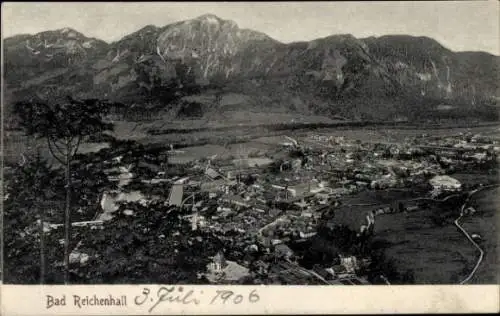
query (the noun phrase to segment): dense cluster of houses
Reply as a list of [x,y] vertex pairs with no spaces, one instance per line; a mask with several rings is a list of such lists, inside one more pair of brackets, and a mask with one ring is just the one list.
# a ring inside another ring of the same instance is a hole
[[[434,192],[460,191],[462,187],[459,181],[446,174],[452,169],[468,163],[479,164],[495,160],[500,147],[485,138],[462,136],[441,138],[441,142],[416,138],[405,144],[374,144],[349,141],[342,137],[330,137],[318,135],[310,139],[319,145],[302,149],[302,156],[285,159],[281,165],[288,164],[289,168],[280,167],[278,172],[270,173],[270,166],[274,161],[266,157],[250,158],[225,161],[194,162],[191,170],[183,177],[166,178],[165,172],[155,167],[154,178],[140,178],[142,185],[164,185],[170,189],[162,195],[147,196],[139,190],[129,192],[125,188],[136,177],[132,166],[121,166],[119,156],[114,160],[119,175],[110,175],[110,179],[117,181],[119,189],[115,192],[105,192],[100,202],[103,212],[95,218],[94,225],[110,219],[122,201],[135,202],[147,205],[153,199],[185,210],[193,231],[200,230],[216,233],[222,236],[229,234],[239,249],[262,249],[271,255],[275,264],[260,262],[258,269],[273,272],[282,278],[304,278],[314,280],[320,284],[334,284],[340,280],[346,284],[359,284],[361,279],[356,278],[356,269],[363,258],[347,257],[340,258],[340,264],[329,269],[305,270],[293,262],[294,253],[287,245],[290,241],[303,240],[315,236],[318,222],[325,211],[335,209],[343,197],[364,190],[380,190],[425,183]],[[233,282],[250,274],[248,263],[225,260],[220,252],[209,266],[209,279],[216,283]],[[370,232],[376,216],[396,211],[393,207],[383,207],[369,211],[359,225],[359,234]]]

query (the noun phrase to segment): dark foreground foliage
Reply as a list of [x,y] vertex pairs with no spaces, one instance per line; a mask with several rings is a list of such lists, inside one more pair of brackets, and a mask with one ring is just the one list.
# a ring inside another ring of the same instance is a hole
[[[122,206],[113,219],[101,226],[74,228],[71,248],[75,257],[81,256],[71,264],[71,284],[134,283],[208,283],[203,275],[212,256],[224,248],[223,242],[213,235],[191,230],[190,222],[185,220],[179,210],[156,204],[144,206],[134,202]],[[24,226],[20,222],[7,232],[7,248],[4,283],[35,284],[39,282],[39,251],[38,243],[40,235],[35,225]],[[46,283],[58,284],[63,282],[62,257],[63,246],[61,242],[63,237],[63,229],[56,229],[45,234],[47,271]],[[134,215],[125,215],[124,210],[133,211]]]

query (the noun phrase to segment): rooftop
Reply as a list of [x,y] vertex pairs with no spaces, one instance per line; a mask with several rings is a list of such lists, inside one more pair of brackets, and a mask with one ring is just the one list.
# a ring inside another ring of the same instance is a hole
[[169,205],[181,206],[182,204],[183,193],[184,189],[182,184],[174,184],[171,189],[169,197]]

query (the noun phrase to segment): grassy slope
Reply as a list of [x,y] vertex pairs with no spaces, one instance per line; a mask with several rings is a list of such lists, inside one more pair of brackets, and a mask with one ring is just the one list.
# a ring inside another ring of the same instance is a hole
[[463,227],[472,234],[476,233],[481,235],[484,241],[479,244],[485,252],[485,256],[481,265],[476,274],[471,281],[472,284],[483,284],[487,283],[496,284],[500,281],[499,272],[500,263],[498,249],[498,210],[500,206],[500,187],[494,189],[485,191],[479,194],[473,200],[473,204],[478,212],[473,216],[464,218]]

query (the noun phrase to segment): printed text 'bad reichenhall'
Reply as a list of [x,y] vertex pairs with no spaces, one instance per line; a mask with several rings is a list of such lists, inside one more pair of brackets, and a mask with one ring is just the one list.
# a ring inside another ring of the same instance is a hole
[[57,297],[50,295],[46,295],[46,308],[49,309],[55,306],[65,306],[69,303],[76,307],[81,308],[88,306],[127,306],[127,297],[123,295],[121,296],[115,296],[111,295],[103,296],[99,296],[95,295],[91,296],[86,296],[72,295],[68,301],[66,295],[64,295]]

